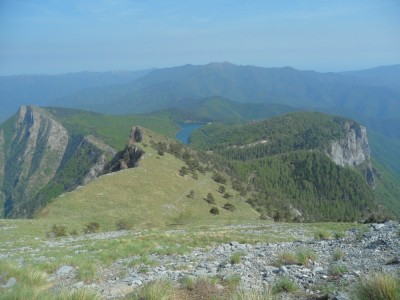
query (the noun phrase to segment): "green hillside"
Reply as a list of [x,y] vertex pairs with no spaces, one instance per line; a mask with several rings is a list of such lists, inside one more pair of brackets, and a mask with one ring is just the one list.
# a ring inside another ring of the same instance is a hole
[[[383,201],[382,184],[385,180],[380,177],[376,193],[364,177],[373,172],[366,162],[356,168],[352,167],[344,167],[336,165],[329,156],[332,141],[339,141],[344,139],[351,129],[361,138],[361,130],[360,125],[348,119],[330,116],[319,113],[291,113],[265,121],[251,123],[234,127],[221,124],[208,125],[194,132],[191,138],[191,145],[197,148],[214,152],[222,157],[231,172],[248,184],[254,190],[254,194],[249,197],[248,201],[261,212],[277,219],[296,219],[296,213],[291,213],[291,206],[301,211],[303,218],[310,220],[361,220],[366,218],[373,212],[380,214],[376,204],[377,201],[389,211],[393,206],[387,201]],[[386,185],[386,193],[394,190]]]
[[[376,207],[374,200],[374,194],[361,174],[353,170],[335,165],[327,156],[319,152],[301,151],[295,151],[284,154],[279,154],[252,160],[246,162],[236,161],[229,163],[230,170],[244,181],[248,181],[256,193],[250,195],[248,201],[261,212],[277,220],[284,220],[288,221],[297,220],[342,221],[364,220]],[[300,211],[302,215],[300,218],[292,211],[291,206]]]
[[[259,215],[242,197],[227,184],[223,186],[232,197],[227,200],[219,190],[221,185],[212,179],[212,172],[198,173],[196,179],[189,174],[184,176],[180,175],[180,170],[186,163],[167,152],[160,156],[157,150],[150,146],[153,142],[168,141],[164,138],[145,130],[143,142],[138,144],[145,152],[145,156],[140,162],[138,167],[102,176],[85,186],[79,188],[72,192],[63,194],[57,198],[42,211],[38,217],[49,224],[59,224],[78,230],[90,222],[98,222],[103,230],[115,229],[116,223],[122,220],[135,228],[159,228],[169,225],[233,223],[258,219]],[[213,196],[216,204],[211,204],[205,201],[210,192]],[[217,207],[219,211],[218,216],[210,213],[211,207]],[[232,211],[223,208],[228,203],[232,204],[236,209]],[[193,190],[193,197],[188,197]]]
[[[240,153],[244,154],[248,159],[269,155],[297,150],[306,150],[318,148],[323,150],[329,145],[330,141],[339,139],[344,137],[344,132],[342,125],[349,120],[341,117],[334,117],[319,113],[308,113],[291,113],[268,120],[264,121],[245,124],[245,125],[232,127],[219,124],[207,126],[200,129],[193,133],[192,138],[192,146],[206,150],[214,150],[227,156],[236,159],[241,159],[236,156]],[[245,146],[253,143],[258,143],[249,147]]]

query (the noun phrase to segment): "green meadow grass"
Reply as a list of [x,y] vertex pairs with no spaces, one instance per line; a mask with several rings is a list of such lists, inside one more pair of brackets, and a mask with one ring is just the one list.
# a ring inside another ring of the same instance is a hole
[[[0,220],[0,269],[8,270],[8,275],[17,278],[17,287],[10,290],[0,290],[0,299],[97,299],[98,295],[84,290],[75,292],[63,291],[56,295],[51,292],[51,284],[46,279],[64,265],[74,266],[77,271],[77,279],[89,283],[102,280],[100,269],[110,266],[119,259],[127,259],[127,266],[142,264],[151,266],[158,264],[148,257],[152,254],[182,254],[190,252],[195,248],[205,248],[233,241],[252,244],[291,241],[301,238],[311,239],[316,231],[341,232],[361,225],[341,223],[300,224],[276,223],[260,220],[259,215],[228,183],[225,187],[227,192],[233,196],[228,201],[235,206],[237,210],[231,211],[222,208],[228,202],[218,191],[221,185],[213,181],[211,173],[198,174],[198,179],[194,179],[189,175],[179,176],[179,169],[184,166],[184,162],[167,153],[161,156],[150,146],[150,139],[163,140],[156,134],[145,131],[145,138],[141,146],[147,152],[137,168],[126,170],[100,177],[91,183],[72,192],[64,194],[57,198],[42,211],[36,219],[16,220]],[[63,237],[52,237],[48,235],[54,226],[65,226],[67,235]],[[87,235],[82,232],[89,223],[98,222],[100,233]],[[125,231],[115,231],[120,228],[121,220],[132,228]],[[215,203],[211,205],[204,200],[210,192],[215,199]],[[219,216],[209,213],[212,206],[219,207]],[[192,198],[187,197],[191,190],[195,191]],[[240,260],[240,253],[234,260]]]
[[[183,176],[179,175],[179,169],[186,164],[172,155],[167,153],[160,157],[151,146],[144,147],[155,134],[146,135],[141,147],[147,152],[138,167],[102,176],[87,185],[72,192],[63,194],[45,208],[39,215],[39,219],[50,225],[56,224],[66,226],[68,230],[81,230],[84,225],[94,221],[100,224],[100,230],[115,230],[118,222],[122,220],[126,221],[134,228],[164,228],[170,225],[205,224],[217,224],[255,220],[259,219],[259,214],[248,204],[229,186],[225,187],[233,197],[229,200],[237,209],[233,212],[221,208],[226,204],[226,199],[218,192],[219,184],[212,180],[212,173],[198,174],[197,180],[188,175]],[[216,216],[210,213],[211,205],[204,201],[208,193],[213,194],[216,202],[216,206],[220,208],[220,214]],[[187,195],[193,189],[194,197],[188,199]]]

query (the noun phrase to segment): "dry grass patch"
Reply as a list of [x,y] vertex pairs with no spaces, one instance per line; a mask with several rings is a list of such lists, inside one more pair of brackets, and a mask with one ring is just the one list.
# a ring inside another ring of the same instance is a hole
[[400,280],[392,275],[384,274],[378,274],[368,277],[361,278],[356,287],[353,294],[355,300],[400,300]]

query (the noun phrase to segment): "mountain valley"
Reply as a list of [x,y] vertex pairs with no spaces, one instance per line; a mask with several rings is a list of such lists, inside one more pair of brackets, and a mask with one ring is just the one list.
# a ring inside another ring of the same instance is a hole
[[[400,91],[395,77],[400,71],[397,65],[356,72],[322,73],[284,68],[271,69],[212,62],[203,66],[188,65],[174,68],[125,73],[65,75],[51,79],[39,77],[25,81],[20,78],[0,78],[0,85],[8,88],[5,97],[28,101],[31,88],[44,95],[41,106],[21,105],[18,110],[0,125],[0,215],[0,295],[1,299],[155,299],[145,292],[158,287],[172,299],[351,299],[361,281],[381,272],[399,276],[400,161],[399,137],[396,130],[400,111],[398,102]],[[178,141],[177,134],[181,129],[181,124],[193,125],[184,145]],[[24,88],[25,97],[13,92]]]

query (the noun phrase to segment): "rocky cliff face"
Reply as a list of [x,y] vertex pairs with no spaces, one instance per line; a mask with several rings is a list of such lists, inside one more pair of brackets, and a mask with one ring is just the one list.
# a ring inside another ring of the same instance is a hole
[[105,174],[118,171],[129,168],[133,168],[137,166],[139,161],[141,160],[145,152],[141,149],[136,146],[135,142],[141,142],[143,134],[142,130],[137,127],[132,127],[130,137],[126,146],[125,149],[115,154],[115,155],[111,161],[104,166],[103,173]]
[[88,183],[99,175],[107,162],[107,157],[113,157],[117,151],[95,139],[95,137],[71,136],[63,125],[44,109],[28,106],[23,106],[19,110],[15,119],[12,138],[5,142],[4,132],[0,130],[0,199],[4,207],[2,215],[8,217],[32,216],[37,210],[59,193],[76,188],[78,185]]
[[344,167],[349,166],[355,166],[360,165],[365,162],[370,160],[370,151],[367,138],[366,128],[352,122],[347,122],[343,125],[346,132],[346,136],[342,139],[331,143],[331,148],[329,154],[332,160],[337,164]]
[[345,137],[339,140],[332,141],[330,147],[327,152],[328,156],[338,165],[345,167],[351,166],[358,167],[364,172],[365,177],[370,185],[370,186],[375,187],[373,171],[371,163],[370,150],[367,137],[367,132],[365,127],[351,121],[346,121],[343,126],[345,133]]
[[5,199],[4,210],[5,215],[9,214],[19,204],[33,197],[37,192],[39,188],[45,186],[54,176],[59,166],[69,141],[69,137],[65,128],[59,123],[50,117],[41,109],[28,106],[24,106],[19,109],[14,125],[13,135],[11,141],[8,141],[9,147],[3,151],[3,162],[1,167],[4,169],[4,178],[2,182],[2,190]]

